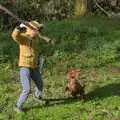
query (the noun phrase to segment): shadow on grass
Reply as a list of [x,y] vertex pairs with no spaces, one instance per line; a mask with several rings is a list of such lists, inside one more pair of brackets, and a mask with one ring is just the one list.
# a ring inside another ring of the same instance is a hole
[[[39,108],[44,108],[44,107],[51,107],[55,105],[64,105],[64,104],[70,104],[78,101],[81,101],[80,98],[72,98],[72,97],[68,97],[68,98],[55,98],[55,99],[53,98],[52,99],[42,99],[42,101],[39,102],[37,101],[37,103],[38,103],[37,105],[35,105],[31,107],[30,105],[29,107],[25,108],[25,110],[26,112],[29,111],[30,109],[39,109]],[[40,104],[39,103],[40,103]],[[39,105],[38,104],[39,104]]]
[[[85,101],[83,101],[81,102],[86,102],[90,100],[94,100],[103,99],[107,97],[114,96],[120,96],[120,83],[116,84],[111,84],[98,88],[95,89],[87,94],[86,97]],[[51,99],[43,99],[41,103],[39,105],[35,105],[31,107],[32,106],[27,107],[25,110],[26,112],[30,110],[31,109],[37,109],[46,107],[50,107],[55,105],[59,105],[70,104],[78,101],[82,101],[79,99],[81,98],[74,98],[68,97],[70,98],[63,98],[53,99],[55,98]]]
[[120,83],[116,83],[118,84],[109,84],[105,86],[98,88],[95,89],[87,94],[87,100],[88,100],[95,99],[93,100],[98,99],[103,99],[107,97],[114,96],[120,96]]

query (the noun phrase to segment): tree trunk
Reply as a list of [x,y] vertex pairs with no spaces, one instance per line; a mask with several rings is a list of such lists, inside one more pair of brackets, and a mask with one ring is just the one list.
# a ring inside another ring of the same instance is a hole
[[75,14],[74,12],[75,16],[76,17],[81,16],[85,14],[87,11],[87,0],[76,0],[75,3]]

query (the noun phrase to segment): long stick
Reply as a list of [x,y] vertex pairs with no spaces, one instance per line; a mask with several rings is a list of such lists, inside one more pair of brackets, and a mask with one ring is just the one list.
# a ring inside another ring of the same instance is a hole
[[[19,22],[22,23],[28,27],[33,30],[35,30],[35,28],[30,25],[29,22],[26,21],[20,18],[12,12],[5,7],[0,4],[0,8],[3,12],[4,11],[9,15],[15,19]],[[51,39],[45,36],[39,35],[40,38],[46,40],[44,41],[49,42]]]
[[30,28],[30,29],[35,30],[35,28],[30,25],[29,22],[28,22],[24,20],[23,20],[9,10],[7,8],[0,4],[0,9],[5,12],[9,15],[15,19],[19,22],[24,24]]
[[4,11],[11,16],[17,20],[17,21],[22,22],[24,21],[10,11],[5,7],[0,4],[0,9]]

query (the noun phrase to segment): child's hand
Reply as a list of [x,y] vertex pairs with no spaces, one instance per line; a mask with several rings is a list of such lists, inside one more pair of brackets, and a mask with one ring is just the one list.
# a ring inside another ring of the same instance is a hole
[[27,28],[26,27],[22,27],[18,26],[16,28],[21,32],[26,32]]

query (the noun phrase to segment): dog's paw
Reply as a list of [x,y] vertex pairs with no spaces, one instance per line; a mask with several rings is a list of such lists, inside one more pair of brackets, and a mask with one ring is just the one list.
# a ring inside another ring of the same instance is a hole
[[85,100],[85,95],[80,95],[80,100]]

